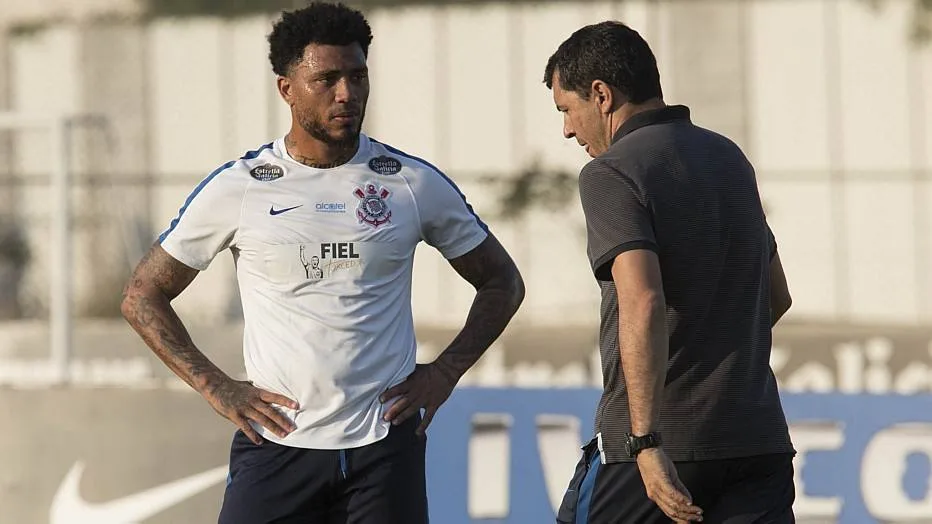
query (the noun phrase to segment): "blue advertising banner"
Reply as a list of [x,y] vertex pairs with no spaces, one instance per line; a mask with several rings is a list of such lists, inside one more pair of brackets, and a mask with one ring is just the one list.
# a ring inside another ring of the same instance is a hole
[[[592,422],[600,391],[595,389],[497,389],[458,388],[435,418],[429,433],[428,472],[432,521],[447,524],[521,524],[554,522],[554,514],[579,453],[578,447],[592,437]],[[801,394],[784,396],[783,402],[798,453],[796,460],[797,518],[849,523],[874,522],[932,522],[932,399],[927,395],[906,396],[886,395]],[[542,437],[562,424],[577,438],[553,440]],[[494,489],[491,504],[489,493],[479,498],[474,491]]]

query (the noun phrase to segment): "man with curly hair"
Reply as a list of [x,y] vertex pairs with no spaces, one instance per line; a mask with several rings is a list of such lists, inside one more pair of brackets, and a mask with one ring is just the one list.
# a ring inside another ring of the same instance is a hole
[[[288,134],[219,167],[197,186],[127,283],[122,308],[125,317],[160,359],[238,428],[232,442],[229,477],[219,520],[221,524],[298,523],[416,524],[428,522],[425,474],[425,429],[461,377],[503,331],[523,300],[524,285],[514,262],[450,180],[431,164],[370,138],[361,132],[369,91],[367,57],[372,34],[363,14],[339,4],[313,3],[303,9],[284,13],[269,36],[270,59],[281,97],[291,108],[292,124]],[[170,304],[222,250],[232,251],[244,310],[244,355],[248,381],[234,380],[218,368],[196,347]],[[434,362],[416,366],[411,291],[414,251],[421,240],[437,249],[477,292],[463,329]],[[305,270],[310,259],[315,272]]]

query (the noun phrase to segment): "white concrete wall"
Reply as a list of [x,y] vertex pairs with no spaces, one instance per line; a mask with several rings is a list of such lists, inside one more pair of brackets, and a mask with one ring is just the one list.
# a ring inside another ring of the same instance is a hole
[[140,5],[136,0],[35,0],[25,1],[6,0],[0,4],[0,26],[8,24],[31,23],[41,22],[47,20],[66,20],[83,19],[105,15],[122,14],[130,14],[138,12]]
[[[770,220],[783,245],[784,260],[796,297],[796,315],[906,322],[929,319],[929,282],[926,267],[916,267],[917,249],[928,261],[929,235],[927,183],[915,183],[909,170],[932,170],[932,112],[932,49],[910,47],[907,37],[911,11],[906,2],[892,2],[885,9],[874,11],[863,3],[794,1],[754,3],[750,18],[752,40],[749,63],[752,123],[750,151],[760,173],[762,192],[770,208]],[[845,170],[844,184],[833,188],[829,182],[832,171]],[[843,244],[836,252],[832,245],[837,239]]]
[[[932,321],[931,284],[922,264],[932,263],[932,213],[925,211],[932,197],[928,183],[911,181],[909,170],[932,170],[932,50],[912,48],[907,41],[910,9],[904,0],[874,11],[867,3],[826,0],[665,2],[631,1],[471,7],[418,7],[368,12],[375,34],[371,58],[373,88],[366,129],[373,136],[432,161],[452,175],[520,263],[531,290],[518,322],[533,324],[590,324],[596,318],[598,293],[587,269],[581,213],[575,200],[565,209],[538,209],[516,224],[497,218],[497,188],[478,179],[485,174],[514,172],[536,160],[548,167],[576,172],[588,160],[574,142],[562,139],[560,118],[541,79],[546,59],[563,39],[583,24],[614,17],[629,22],[647,38],[658,55],[667,102],[691,105],[696,122],[729,135],[744,148],[757,166],[762,190],[796,300],[793,317],[903,322]],[[192,186],[219,164],[288,131],[288,108],[278,99],[266,55],[270,20],[261,17],[231,22],[210,18],[156,22],[141,29],[140,72],[121,93],[108,92],[106,101],[120,107],[140,103],[145,132],[122,132],[116,157],[123,169],[157,173],[164,177],[143,217],[156,233],[168,223]],[[98,52],[77,56],[69,50],[83,37],[79,29],[64,27],[12,42],[13,99],[19,110],[106,108],[98,92],[78,80],[84,69],[75,61],[97,61],[96,73],[122,80],[129,63],[117,63]],[[428,324],[455,325],[461,322],[473,294],[440,258],[426,247],[418,252],[414,300],[417,319]],[[236,299],[229,256],[222,256],[182,299],[184,314],[205,319],[220,318]],[[17,164],[26,170],[43,171],[41,141],[24,139],[17,151]],[[27,213],[41,223],[48,212],[37,187]],[[50,62],[59,76],[49,78]]]

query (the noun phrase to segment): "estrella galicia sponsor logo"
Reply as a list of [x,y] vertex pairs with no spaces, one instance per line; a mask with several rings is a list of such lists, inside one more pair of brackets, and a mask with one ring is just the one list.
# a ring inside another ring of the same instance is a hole
[[401,163],[398,159],[383,155],[378,157],[373,158],[368,162],[368,166],[375,172],[382,175],[391,175],[399,173],[402,167]]
[[270,181],[278,179],[284,176],[284,169],[280,166],[271,163],[267,163],[256,167],[251,170],[250,173],[253,178],[260,181]]
[[347,209],[347,204],[344,202],[319,202],[315,204],[315,211],[319,213],[346,213]]

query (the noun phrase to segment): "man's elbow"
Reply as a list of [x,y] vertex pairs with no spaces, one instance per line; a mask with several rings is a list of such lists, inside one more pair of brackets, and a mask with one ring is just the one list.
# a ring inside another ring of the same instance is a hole
[[511,307],[516,312],[523,302],[526,294],[526,289],[524,280],[515,264],[509,264],[503,268],[499,275],[498,282],[498,287],[504,292]]
[[793,301],[791,296],[787,293],[784,298],[783,304],[782,305],[783,313],[784,313],[788,312],[791,307],[792,307]]
[[781,313],[781,316],[789,311],[793,303],[792,297],[787,293],[781,297],[779,302],[778,307]]
[[125,320],[131,323],[134,316],[134,312],[136,307],[137,299],[139,291],[137,287],[133,285],[133,281],[129,281],[124,288],[120,305],[120,310],[122,315]]
[[524,301],[526,294],[526,289],[524,281],[519,271],[515,267],[512,282],[512,294],[516,311]]
[[129,324],[134,325],[139,317],[140,308],[152,303],[152,298],[159,293],[158,289],[152,284],[137,278],[133,278],[128,282],[124,288],[120,305],[120,310],[123,317]]
[[779,293],[781,294],[776,294],[771,297],[771,307],[772,325],[775,325],[789,310],[793,303],[791,295],[788,293]]

